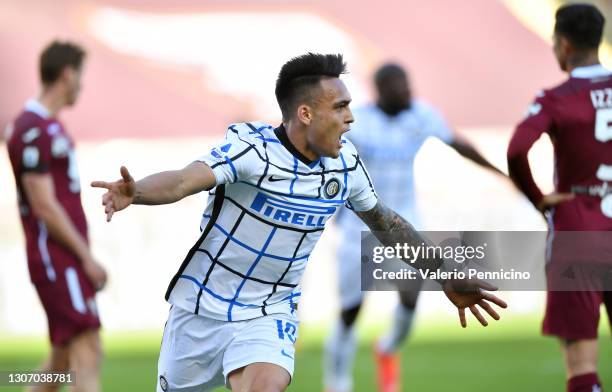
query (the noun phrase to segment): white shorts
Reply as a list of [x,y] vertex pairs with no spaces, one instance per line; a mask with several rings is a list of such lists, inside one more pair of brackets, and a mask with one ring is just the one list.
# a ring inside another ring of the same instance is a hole
[[364,293],[361,286],[361,249],[359,244],[354,244],[342,243],[338,249],[337,256],[337,273],[338,285],[340,293],[340,306],[342,310],[350,309],[360,304],[363,300]]
[[196,392],[212,391],[216,387],[225,385],[229,387],[228,376],[231,372],[253,363],[263,362],[275,364],[285,369],[292,378],[294,367],[295,343],[298,330],[298,322],[295,317],[283,314],[273,314],[250,320],[229,322],[202,317],[173,305],[164,330],[158,365],[157,392]]

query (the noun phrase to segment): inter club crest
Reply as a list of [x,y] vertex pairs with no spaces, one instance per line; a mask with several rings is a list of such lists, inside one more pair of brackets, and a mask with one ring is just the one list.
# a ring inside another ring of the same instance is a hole
[[341,187],[339,180],[336,178],[332,178],[325,183],[324,188],[324,192],[325,196],[327,199],[331,199],[335,197],[339,192]]

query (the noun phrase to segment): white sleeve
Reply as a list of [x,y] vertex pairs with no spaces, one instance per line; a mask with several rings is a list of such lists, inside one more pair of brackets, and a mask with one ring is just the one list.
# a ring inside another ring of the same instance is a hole
[[245,179],[253,175],[256,171],[260,163],[254,145],[245,140],[241,139],[235,132],[228,128],[225,140],[214,147],[206,154],[196,160],[207,164],[212,170],[216,179],[216,185],[220,185],[228,183],[234,183]]
[[370,178],[364,165],[359,156],[356,156],[356,167],[353,172],[352,170],[351,187],[347,202],[347,207],[355,211],[367,211],[374,208],[378,200],[377,196]]

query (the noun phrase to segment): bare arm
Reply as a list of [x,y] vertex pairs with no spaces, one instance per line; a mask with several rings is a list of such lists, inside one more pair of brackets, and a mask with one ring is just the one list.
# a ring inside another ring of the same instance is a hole
[[194,162],[184,168],[179,170],[161,172],[146,177],[136,182],[125,167],[120,168],[122,179],[111,183],[100,181],[94,181],[90,186],[108,189],[103,196],[103,203],[107,217],[107,222],[111,220],[113,213],[124,209],[132,204],[154,205],[174,203],[188,196],[214,187],[217,180],[209,166],[201,162]]
[[101,288],[104,284],[106,280],[106,274],[102,268],[96,263],[91,253],[86,240],[81,235],[73,224],[65,210],[55,196],[55,190],[51,174],[27,173],[22,176],[22,182],[26,196],[33,213],[44,223],[49,233],[50,237],[64,246],[75,255],[82,263],[86,273],[97,288]]
[[[428,241],[420,235],[416,229],[406,220],[379,200],[373,209],[366,211],[355,211],[359,218],[363,221],[382,244],[386,246],[395,246],[396,242],[406,243],[415,246],[419,246],[423,243],[428,243]],[[416,260],[411,266],[418,269],[427,269],[436,270],[442,265],[442,260]],[[384,235],[387,233],[397,233],[394,235]]]
[[212,171],[209,166],[201,162],[194,162],[180,170],[167,171],[154,174],[146,177],[136,182],[135,185],[134,204],[152,205],[173,203],[198,192],[210,189],[215,185],[216,180]]
[[462,156],[472,161],[480,166],[484,168],[492,171],[500,175],[506,176],[503,172],[491,163],[477,150],[468,142],[460,139],[455,139],[448,145],[451,147],[458,153]]
[[[503,308],[507,306],[505,302],[497,297],[482,290],[497,290],[494,286],[482,281],[464,279],[466,280],[448,280],[442,283],[444,292],[449,299],[458,309],[460,322],[463,328],[467,326],[467,321],[465,313],[467,307],[483,326],[489,325],[487,321],[477,308],[480,307],[496,320],[500,318],[499,314],[495,311],[489,302],[493,303]],[[356,213],[385,246],[394,246],[398,242],[417,246],[429,242],[424,238],[404,219],[394,211],[387,207],[379,200],[372,210]],[[416,260],[411,266],[420,269],[437,269],[442,265],[443,260]],[[384,233],[394,233],[395,235],[388,236]]]

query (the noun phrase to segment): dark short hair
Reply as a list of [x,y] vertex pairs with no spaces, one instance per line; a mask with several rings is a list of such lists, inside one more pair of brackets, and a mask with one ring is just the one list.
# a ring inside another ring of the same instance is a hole
[[387,63],[378,68],[374,75],[374,83],[378,86],[390,77],[402,77],[406,78],[407,74],[406,70],[401,66],[395,63]]
[[555,17],[556,20],[554,30],[555,34],[564,37],[574,46],[578,49],[597,49],[601,42],[605,19],[601,12],[593,5],[589,4],[569,4],[561,7],[557,10]]
[[47,85],[56,81],[65,67],[72,67],[76,69],[80,69],[85,56],[85,51],[77,45],[69,42],[52,41],[43,51],[40,56],[39,65],[40,78],[43,84]]
[[303,55],[293,58],[284,64],[279,73],[276,83],[275,94],[284,119],[289,119],[291,111],[297,106],[297,104],[307,97],[313,87],[318,87],[320,80],[325,77],[337,77],[346,72],[346,65],[341,54],[322,54],[308,53]]

